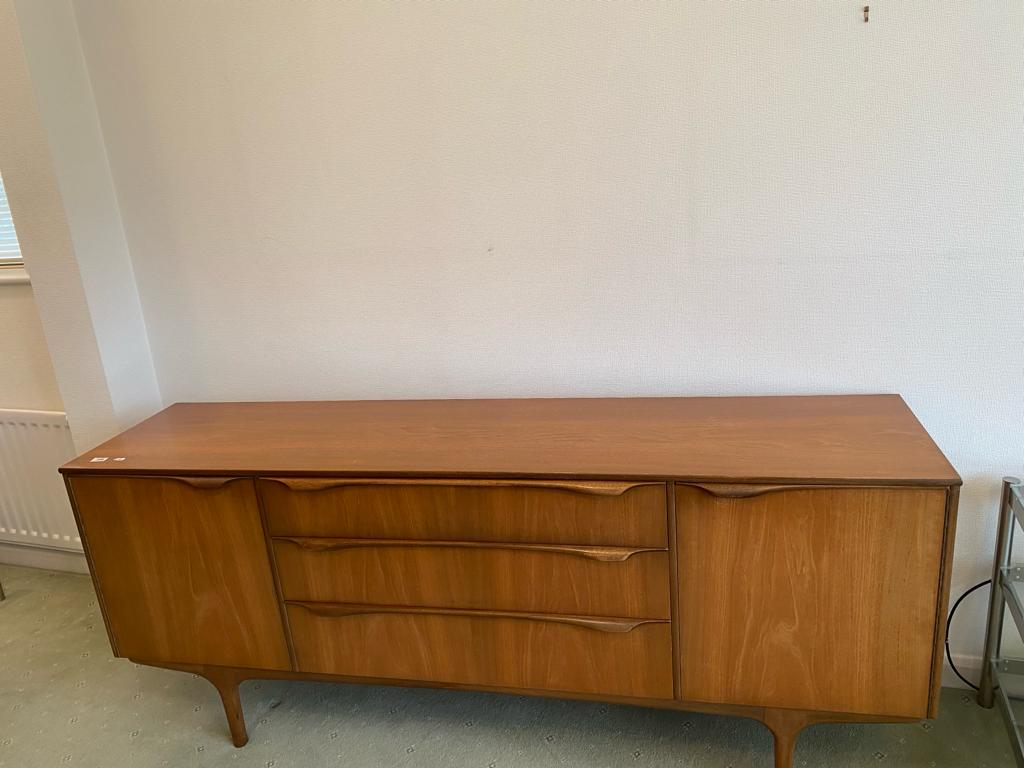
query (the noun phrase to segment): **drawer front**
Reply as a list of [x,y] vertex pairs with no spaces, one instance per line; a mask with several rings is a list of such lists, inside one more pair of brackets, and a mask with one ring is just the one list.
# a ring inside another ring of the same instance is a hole
[[271,535],[284,536],[548,543],[667,547],[666,486],[660,483],[521,481],[419,481],[280,478],[258,480]]
[[667,699],[673,696],[670,628],[668,623],[476,612],[389,609],[385,607],[290,603],[287,608],[300,672],[505,688]]
[[668,552],[629,547],[566,545],[496,544],[473,542],[438,542],[356,539],[276,538],[274,548],[283,595],[288,600],[481,609],[666,619],[670,617]]

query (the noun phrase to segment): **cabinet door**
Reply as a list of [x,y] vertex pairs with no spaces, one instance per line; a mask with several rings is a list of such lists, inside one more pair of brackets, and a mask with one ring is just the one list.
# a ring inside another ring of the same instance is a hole
[[190,663],[289,670],[290,662],[252,479],[206,478],[98,477],[80,476],[69,481],[99,597],[116,655],[140,661]]
[[776,490],[742,498],[715,495],[699,488],[679,485],[676,490],[681,699],[698,701],[891,716],[923,717],[927,714],[935,648],[947,494],[945,489],[883,488],[835,488]]

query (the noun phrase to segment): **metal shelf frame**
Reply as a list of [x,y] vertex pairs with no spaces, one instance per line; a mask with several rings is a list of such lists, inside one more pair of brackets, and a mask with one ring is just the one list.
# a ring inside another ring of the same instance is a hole
[[1011,703],[1013,699],[1008,683],[1011,676],[1024,678],[1024,660],[1003,657],[1001,647],[1005,613],[1008,608],[1019,635],[1024,639],[1024,566],[1015,566],[1011,561],[1014,535],[1017,525],[1024,531],[1024,487],[1019,479],[1012,477],[1003,477],[987,626],[981,678],[977,700],[982,707],[990,708],[998,703],[1010,736],[1011,745],[1018,768],[1024,768],[1024,732],[1014,713]]

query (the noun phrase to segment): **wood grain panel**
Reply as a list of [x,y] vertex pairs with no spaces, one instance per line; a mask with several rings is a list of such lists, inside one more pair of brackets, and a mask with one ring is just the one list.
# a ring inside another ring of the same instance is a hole
[[957,517],[958,513],[959,487],[952,487],[947,490],[946,507],[946,520],[942,562],[940,574],[939,597],[936,609],[936,625],[933,655],[933,665],[928,715],[929,719],[938,717],[942,680],[942,670],[945,657],[945,646],[944,641],[947,625],[947,613],[949,609],[949,603]]
[[612,620],[609,629],[597,629],[559,621],[554,617],[466,612],[436,613],[388,608],[352,613],[342,605],[334,616],[329,605],[320,610],[289,603],[288,612],[294,635],[299,670],[304,672],[512,688],[667,699],[672,697],[671,635],[668,622],[641,623]]
[[[898,395],[857,395],[853,396],[552,399],[234,403],[183,403],[174,405],[64,466],[63,471],[101,473],[332,475],[359,477],[433,477],[661,479],[733,482],[842,482],[881,484],[940,485],[959,484],[959,477]],[[123,458],[119,463],[90,461],[103,456]]]
[[291,668],[252,479],[247,478],[195,484],[175,478],[73,477],[70,482],[83,539],[87,541],[90,564],[117,654],[137,660],[287,669]]
[[927,714],[946,509],[945,489],[846,488],[782,491],[746,498],[717,497],[697,488],[676,486],[677,541],[679,562],[680,698],[721,703],[892,716],[923,717]]
[[284,597],[291,600],[444,607],[668,619],[670,615],[668,555],[666,551],[569,545],[493,544],[470,542],[438,542],[349,539],[275,539],[274,550]]
[[328,480],[318,489],[298,490],[269,478],[257,480],[271,534],[278,536],[476,541],[631,546],[663,548],[667,546],[666,484],[634,484],[616,496],[552,487],[457,482],[379,483],[335,485]]

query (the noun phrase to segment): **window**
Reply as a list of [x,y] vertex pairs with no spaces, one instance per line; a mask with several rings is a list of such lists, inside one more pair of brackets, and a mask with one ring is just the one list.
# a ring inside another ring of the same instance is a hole
[[9,267],[20,267],[22,263],[22,257],[15,231],[12,218],[3,184],[2,177],[0,177],[0,268]]

